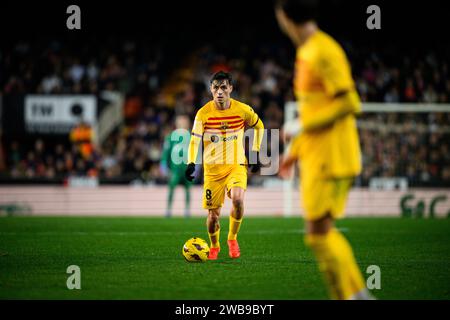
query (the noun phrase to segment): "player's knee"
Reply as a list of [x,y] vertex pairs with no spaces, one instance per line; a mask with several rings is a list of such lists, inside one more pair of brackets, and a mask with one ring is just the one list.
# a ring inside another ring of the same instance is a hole
[[232,199],[232,203],[234,208],[240,210],[243,208],[243,199],[240,197],[233,197]]
[[325,240],[326,240],[327,235],[326,234],[322,234],[306,233],[303,240],[305,245],[314,251],[322,251],[326,246],[327,245]]
[[208,211],[208,219],[210,222],[217,223],[219,220],[219,211],[217,210],[212,209]]
[[326,215],[326,216],[318,220],[312,221],[306,221],[306,233],[304,239],[304,244],[314,250],[320,250],[325,244],[326,246],[325,240],[327,236],[331,230],[333,226],[333,220],[330,215]]
[[333,220],[331,216],[332,215],[327,214],[322,218],[317,220],[311,221],[307,221],[306,224],[306,232],[307,234],[318,235],[324,235],[328,233],[332,228],[334,224]]

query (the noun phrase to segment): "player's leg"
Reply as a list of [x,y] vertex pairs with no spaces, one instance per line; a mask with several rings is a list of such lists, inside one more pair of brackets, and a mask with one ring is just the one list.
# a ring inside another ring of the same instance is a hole
[[218,208],[210,209],[208,210],[207,225],[208,233],[210,241],[210,251],[208,259],[212,260],[216,260],[220,251],[220,226],[219,219],[221,207]]
[[232,201],[232,208],[230,214],[230,223],[229,227],[228,240],[237,240],[237,235],[239,231],[243,216],[244,212],[244,200],[245,190],[240,187],[235,187],[230,190],[231,199]]
[[183,184],[185,192],[185,207],[184,216],[187,217],[185,218],[190,217],[190,209],[191,197],[190,190],[192,183],[189,181],[184,177],[183,180]]
[[232,208],[229,219],[229,230],[227,243],[229,248],[229,256],[232,258],[238,258],[240,255],[240,249],[238,244],[237,237],[242,222],[244,211],[244,197],[247,184],[247,170],[246,166],[241,166],[239,165],[234,168],[227,179],[227,184],[226,182],[229,197],[232,201]]
[[[335,299],[351,299],[359,296],[363,298],[365,292],[368,299],[370,296],[365,288],[364,280],[358,267],[355,260],[352,249],[345,237],[334,227],[334,217],[339,216],[343,209],[350,184],[346,182],[343,189],[340,181],[316,181],[315,185],[323,192],[320,193],[308,194],[304,191],[302,195],[310,199],[305,201],[306,217],[306,231],[305,242],[313,251],[318,262],[320,271],[323,273],[330,292],[330,296]],[[325,210],[326,206],[331,210]]]
[[351,246],[343,235],[334,226],[334,222],[329,214],[323,218],[316,221],[310,221],[306,222],[307,232],[305,239],[306,244],[313,250],[319,265],[319,269],[323,274],[329,289],[330,295],[333,299],[345,299],[364,298],[369,299],[370,295],[365,288],[364,280],[355,260]]
[[165,216],[167,217],[171,217],[172,213],[172,209],[174,192],[179,181],[179,175],[174,172],[172,172],[171,175],[168,185],[168,194],[166,212]]
[[229,254],[231,258],[238,258],[240,255],[240,249],[237,240],[237,236],[242,222],[244,211],[244,198],[245,190],[240,187],[234,187],[230,190],[230,194],[232,202],[232,209],[230,213],[229,222],[228,244],[229,248]]
[[224,179],[217,181],[212,181],[205,176],[203,198],[203,207],[208,210],[207,225],[207,229],[210,241],[210,252],[208,257],[211,261],[217,259],[218,254],[220,250],[220,228],[219,219],[221,207],[222,207],[225,194],[225,181]]
[[185,210],[184,215],[186,218],[190,217],[190,203],[191,197],[190,190],[190,186],[189,184],[185,184],[184,186],[185,190]]

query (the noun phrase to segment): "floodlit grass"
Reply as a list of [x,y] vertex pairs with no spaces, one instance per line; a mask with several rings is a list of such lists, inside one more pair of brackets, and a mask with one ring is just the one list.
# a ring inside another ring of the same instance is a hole
[[[182,244],[189,238],[195,236],[208,240],[204,219],[161,218],[37,217],[2,217],[0,221],[0,298],[5,299],[327,299],[326,290],[311,251],[303,243],[303,220],[299,218],[245,218],[239,236],[242,257],[236,260],[229,259],[226,239],[228,228],[228,219],[224,216],[221,221],[222,231],[221,238],[222,250],[217,261],[208,261],[204,263],[187,263],[181,255]],[[353,245],[356,257],[365,277],[370,276],[365,271],[369,265],[378,265],[381,269],[381,290],[371,290],[378,299],[450,299],[450,219],[348,218],[338,222],[338,226]],[[81,290],[68,290],[66,286],[67,275],[66,270],[69,265],[78,265],[81,269]]]

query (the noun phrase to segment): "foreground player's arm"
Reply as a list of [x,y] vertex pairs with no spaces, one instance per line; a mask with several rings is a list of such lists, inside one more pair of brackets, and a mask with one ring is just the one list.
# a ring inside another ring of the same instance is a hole
[[360,102],[357,94],[353,88],[348,90],[343,90],[335,94],[332,99],[333,99],[332,106],[328,109],[323,109],[319,110],[315,113],[313,117],[307,121],[303,121],[302,125],[302,130],[306,132],[322,129],[327,127],[334,123],[336,120],[349,114],[355,114],[359,113],[360,109]]
[[317,110],[313,117],[302,123],[302,129],[306,132],[324,128],[332,124],[340,118],[349,114],[358,114],[361,110],[361,106],[358,94],[357,94],[351,74],[350,66],[344,52],[340,50],[331,50],[323,52],[317,64],[317,69],[323,80],[326,93],[332,100],[331,107]]
[[280,159],[280,162],[278,175],[284,179],[288,179],[292,177],[293,173],[293,166],[299,157],[300,148],[301,140],[301,136],[303,131],[302,126],[299,124],[292,127],[293,130],[289,134],[291,138],[288,142],[284,153]]

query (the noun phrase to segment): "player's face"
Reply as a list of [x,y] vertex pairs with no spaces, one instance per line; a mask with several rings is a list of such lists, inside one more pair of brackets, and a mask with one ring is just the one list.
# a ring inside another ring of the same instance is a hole
[[188,130],[189,128],[189,118],[185,116],[178,116],[176,119],[176,128],[179,129],[183,129]]
[[231,93],[233,89],[232,85],[226,80],[218,81],[219,80],[214,80],[211,85],[210,88],[211,93],[215,102],[221,104],[225,103],[230,99]]

